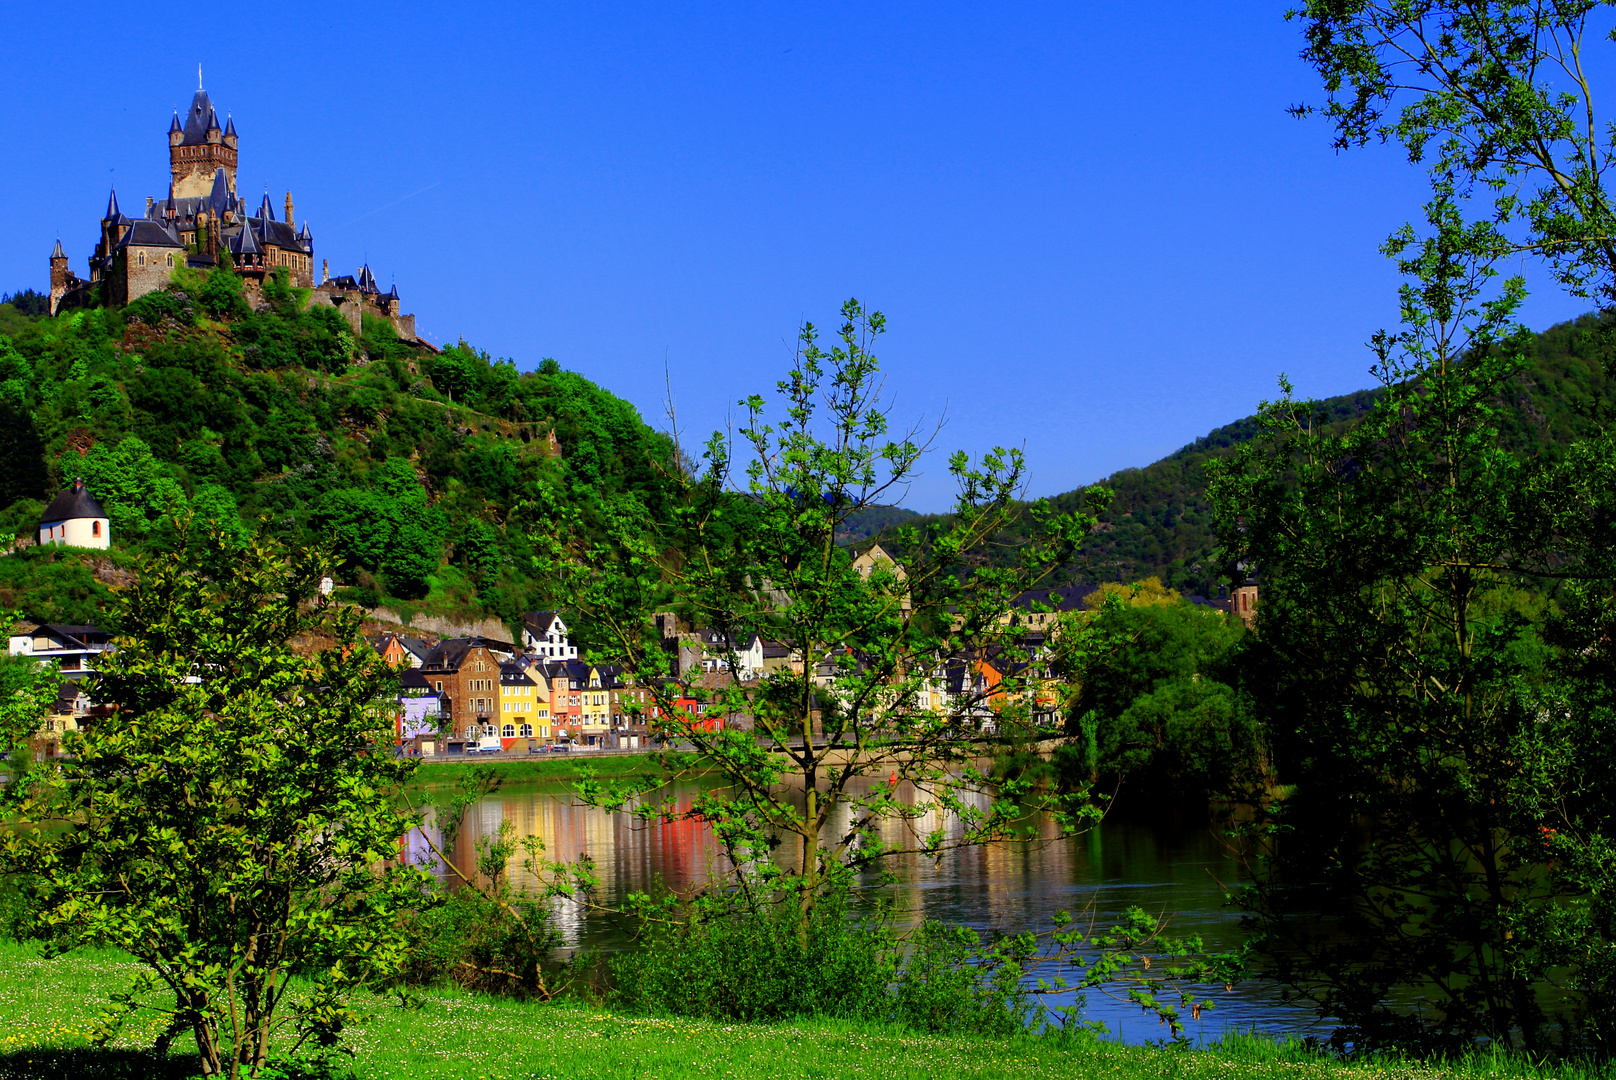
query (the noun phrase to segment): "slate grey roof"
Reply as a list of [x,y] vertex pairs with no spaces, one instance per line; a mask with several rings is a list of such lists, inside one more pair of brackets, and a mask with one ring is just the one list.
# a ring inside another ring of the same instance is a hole
[[81,483],[76,482],[73,486],[59,493],[44,511],[39,523],[40,528],[50,524],[78,518],[105,518],[109,516],[98,502]]
[[227,124],[223,133],[226,136],[236,136],[237,134],[233,122],[233,116],[227,116]]
[[266,191],[263,196],[258,216],[262,219],[271,221],[275,220],[274,215],[274,209],[268,192]]
[[66,254],[58,237],[56,241],[55,246],[50,257],[53,259],[60,258],[67,258]]
[[1073,584],[1059,587],[1031,590],[1021,593],[1011,602],[1013,607],[1020,609],[1028,609],[1034,604],[1045,606],[1054,611],[1065,611],[1078,610],[1084,606],[1084,599],[1095,590],[1094,586]]
[[208,204],[213,211],[222,218],[225,211],[234,205],[235,199],[229,189],[227,177],[223,169],[219,168],[216,172],[208,200]]
[[272,244],[285,250],[307,253],[308,249],[303,244],[292,227],[283,222],[260,218],[249,218],[246,225],[257,234],[260,243]]
[[166,227],[154,220],[144,219],[133,222],[127,233],[120,239],[117,246],[123,248],[130,246],[182,248],[183,244]]
[[231,240],[230,245],[231,252],[238,255],[261,254],[262,250],[254,235],[254,231],[250,226],[241,228]]
[[359,291],[374,294],[379,293],[379,288],[370,269],[367,264],[361,267],[357,279]]
[[169,131],[170,135],[176,132],[182,132],[182,128],[176,111],[173,117]]
[[181,145],[197,145],[206,143],[206,131],[218,127],[214,110],[205,91],[199,88],[194,97],[183,128],[184,136]]
[[414,668],[409,668],[399,676],[400,691],[431,692],[432,688],[431,684],[419,670]]
[[116,196],[115,187],[113,187],[109,196],[109,203],[103,218],[114,220],[118,219],[121,215]]

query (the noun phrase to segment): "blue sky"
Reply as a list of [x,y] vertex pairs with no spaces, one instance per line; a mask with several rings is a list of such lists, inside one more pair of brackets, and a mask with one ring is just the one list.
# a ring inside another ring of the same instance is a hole
[[[1136,4],[396,4],[365,9],[294,1],[218,19],[204,10],[96,3],[69,17],[46,5],[11,6],[0,73],[7,166],[0,175],[0,290],[46,287],[48,251],[59,234],[81,274],[113,179],[128,213],[166,191],[166,131],[172,110],[188,105],[199,61],[215,107],[234,116],[241,136],[239,190],[253,202],[267,186],[277,207],[289,188],[334,275],[367,260],[434,341],[465,339],[528,370],[550,355],[634,403],[662,427],[666,367],[687,437],[724,425],[738,398],[773,387],[801,318],[833,329],[838,304],[851,295],[886,313],[890,329],[880,349],[896,420],[948,421],[906,506],[939,510],[950,500],[946,450],[1026,446],[1032,494],[1054,494],[1162,456],[1211,428],[1251,412],[1285,371],[1303,393],[1324,396],[1368,385],[1366,339],[1395,320],[1396,273],[1375,248],[1420,203],[1420,178],[1391,147],[1335,155],[1322,125],[1288,118],[1287,105],[1319,96],[1277,3]],[[1542,281],[1526,320],[1541,328],[1581,310]]]

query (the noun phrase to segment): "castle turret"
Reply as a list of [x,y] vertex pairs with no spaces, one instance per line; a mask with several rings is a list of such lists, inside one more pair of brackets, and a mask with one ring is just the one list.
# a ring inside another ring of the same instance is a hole
[[232,150],[237,149],[238,137],[233,122],[233,117],[227,117],[227,123],[222,136],[222,144]]
[[169,131],[169,142],[171,149],[177,147],[183,142],[184,134],[177,112],[176,112],[173,117]]
[[50,257],[50,314],[55,315],[59,308],[62,298],[69,289],[71,276],[69,269],[69,260],[61,243],[58,238]]
[[224,172],[229,189],[234,193],[237,164],[237,146],[233,123],[227,131],[220,128],[214,108],[205,91],[199,88],[194,97],[176,141],[171,124],[170,137],[171,175],[177,198],[202,198],[211,194],[215,173]]
[[284,220],[286,224],[290,226],[295,224],[293,213],[294,206],[292,196],[288,190],[285,195],[284,205],[285,215]]

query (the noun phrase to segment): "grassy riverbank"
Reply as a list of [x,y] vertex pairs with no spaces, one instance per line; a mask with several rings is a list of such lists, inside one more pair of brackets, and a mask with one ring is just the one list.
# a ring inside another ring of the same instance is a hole
[[492,769],[505,782],[577,781],[587,774],[605,778],[622,777],[641,774],[652,768],[648,754],[596,754],[581,752],[574,754],[561,754],[511,758],[485,758],[423,759],[411,787],[438,787],[458,784],[470,767],[485,767]]
[[[1239,1039],[1202,1051],[1108,1045],[1063,1048],[1047,1042],[920,1036],[874,1026],[827,1022],[751,1025],[621,1016],[575,1003],[545,1006],[436,990],[425,995],[422,1009],[405,1011],[380,1000],[369,1003],[350,1068],[357,1080],[516,1080],[520,1078],[758,1078],[991,1078],[1014,1080],[1121,1077],[1237,1080],[1415,1078],[1551,1077],[1572,1080],[1600,1075],[1576,1069],[1532,1070],[1512,1061],[1482,1060],[1454,1067],[1382,1062],[1343,1064],[1313,1058],[1297,1048],[1258,1039]],[[53,961],[41,960],[36,948],[0,942],[0,1080],[66,1077],[185,1077],[188,1062],[179,1056],[160,1063],[141,1051],[152,1035],[149,1025],[132,1025],[111,1049],[91,1049],[85,1034],[107,990],[121,987],[135,969],[122,954],[91,950]]]

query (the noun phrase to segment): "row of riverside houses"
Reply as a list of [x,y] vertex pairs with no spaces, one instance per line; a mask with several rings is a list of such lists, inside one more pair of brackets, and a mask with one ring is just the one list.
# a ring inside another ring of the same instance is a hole
[[374,649],[400,672],[399,744],[405,754],[430,756],[485,752],[528,753],[567,750],[633,749],[646,745],[653,726],[648,722],[653,711],[649,693],[626,680],[620,668],[581,661],[563,619],[557,612],[528,612],[523,621],[523,650],[505,642],[477,637],[448,638],[433,644],[399,634],[383,634],[370,639]]

